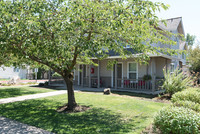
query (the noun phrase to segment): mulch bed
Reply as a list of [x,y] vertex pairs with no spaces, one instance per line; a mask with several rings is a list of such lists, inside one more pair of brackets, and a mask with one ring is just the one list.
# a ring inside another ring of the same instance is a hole
[[146,129],[141,132],[141,134],[161,134],[161,133],[158,129],[154,130],[153,127],[152,123],[151,125],[146,128]]
[[90,106],[78,105],[72,110],[69,110],[67,104],[66,104],[63,106],[59,107],[56,111],[60,113],[72,113],[83,112],[88,110],[92,108],[88,107]]

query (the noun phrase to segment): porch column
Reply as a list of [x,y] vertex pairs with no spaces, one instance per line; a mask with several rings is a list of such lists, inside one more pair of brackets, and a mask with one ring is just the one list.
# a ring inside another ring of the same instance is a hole
[[84,78],[83,75],[83,71],[84,71],[83,67],[84,67],[82,63],[81,68],[82,66],[81,75],[81,86],[83,87],[84,86],[83,79]]
[[115,64],[115,89],[117,89],[117,64]]
[[97,88],[100,88],[100,63],[98,59],[98,83]]
[[151,65],[151,67],[152,71],[151,69],[152,73],[152,92],[154,92],[156,87],[155,88],[156,85],[155,84],[156,80],[155,82],[156,78],[156,65],[155,58],[152,58]]
[[167,63],[168,65],[167,60],[167,58],[165,62],[166,66],[165,64],[166,68],[166,74],[168,70],[168,68]]
[[78,69],[77,67],[78,73],[78,86],[80,86],[80,65],[78,63]]
[[89,88],[91,88],[91,65],[89,65]]
[[52,84],[51,83],[51,68],[49,71],[49,76],[48,85]]

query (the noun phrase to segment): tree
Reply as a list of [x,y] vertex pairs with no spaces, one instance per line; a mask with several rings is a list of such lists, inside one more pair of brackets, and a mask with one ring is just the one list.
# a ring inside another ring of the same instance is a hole
[[194,49],[190,49],[189,51],[189,55],[188,60],[190,64],[191,65],[190,70],[196,72],[200,72],[200,47],[198,46],[197,45]]
[[[146,0],[66,0],[53,0],[49,1],[45,0],[17,0],[12,2],[5,0],[0,1],[0,38],[1,44],[0,49],[8,50],[19,57],[26,60],[31,60],[47,66],[62,76],[66,84],[68,93],[68,109],[73,110],[77,105],[74,95],[73,82],[73,73],[71,73],[77,63],[86,64],[93,64],[92,57],[101,60],[108,57],[107,51],[111,50],[119,54],[124,58],[132,54],[124,48],[128,46],[139,53],[143,53],[138,58],[144,59],[148,58],[148,53],[156,53],[159,48],[155,48],[149,44],[160,42],[164,44],[173,44],[174,42],[170,41],[168,37],[173,36],[168,32],[157,29],[159,20],[155,13],[155,12],[161,8],[167,9],[168,7],[161,3],[156,3]],[[163,35],[169,35],[167,37]]]
[[191,46],[195,43],[196,36],[192,35],[191,36],[188,32],[186,36],[186,41],[190,47]]

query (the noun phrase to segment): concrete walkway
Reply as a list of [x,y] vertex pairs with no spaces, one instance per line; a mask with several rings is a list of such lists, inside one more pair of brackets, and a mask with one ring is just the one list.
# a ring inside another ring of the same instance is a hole
[[33,99],[42,98],[50,96],[60,95],[63,94],[67,94],[67,91],[65,90],[61,90],[57,91],[44,93],[35,94],[22,96],[14,97],[10,98],[0,99],[0,104],[11,103],[12,102],[21,101]]
[[[31,126],[9,119],[4,117],[0,117],[0,134],[53,134],[53,133],[43,130],[42,129]],[[56,91],[52,92],[42,93],[30,95],[14,97],[10,98],[2,99],[0,99],[0,104],[10,103],[12,102],[28,100],[33,99],[41,98],[51,96],[63,94],[67,94],[67,91],[65,90],[59,90],[61,91]]]
[[0,117],[0,134],[53,134],[53,133],[43,130],[42,129],[31,126],[15,121],[4,117]]

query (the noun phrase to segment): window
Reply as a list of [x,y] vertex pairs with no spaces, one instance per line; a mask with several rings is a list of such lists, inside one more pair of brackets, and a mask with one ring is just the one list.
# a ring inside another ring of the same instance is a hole
[[182,53],[182,59],[185,59],[185,55],[186,54]]
[[19,68],[14,68],[13,71],[15,72],[19,72]]
[[173,73],[175,69],[175,67],[174,63],[171,63],[170,66],[170,72]]
[[127,75],[128,79],[137,79],[138,75],[138,64],[133,62],[129,63],[128,64],[128,74]]

